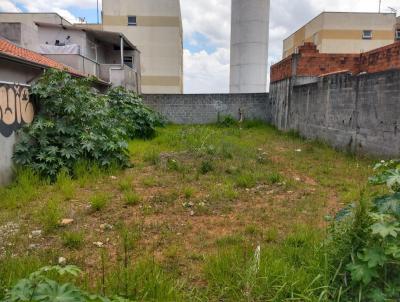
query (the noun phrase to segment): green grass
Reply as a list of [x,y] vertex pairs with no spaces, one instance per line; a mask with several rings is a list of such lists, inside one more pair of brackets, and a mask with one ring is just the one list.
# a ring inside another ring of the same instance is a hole
[[132,177],[128,176],[126,176],[126,177],[122,179],[118,182],[118,186],[121,192],[126,192],[132,190]]
[[106,287],[108,291],[128,298],[134,301],[159,301],[172,302],[187,301],[182,292],[182,285],[175,281],[172,275],[170,276],[157,264],[152,260],[144,259],[126,267],[117,268],[108,273],[106,277]]
[[90,197],[89,202],[92,209],[92,210],[96,211],[100,211],[105,208],[110,201],[111,198],[109,194],[105,193],[98,193]]
[[3,299],[7,289],[14,285],[17,281],[28,276],[32,273],[36,271],[47,264],[46,260],[37,256],[31,256],[13,257],[10,255],[0,258],[0,300]]
[[126,191],[124,195],[124,200],[125,204],[130,206],[134,206],[140,203],[142,199],[140,195],[132,190],[130,191]]
[[160,155],[156,150],[151,150],[149,153],[144,155],[144,161],[152,165],[157,165],[161,162]]
[[203,175],[204,175],[215,170],[214,164],[209,160],[206,160],[202,161],[200,166],[199,169],[199,173]]
[[36,219],[46,232],[51,232],[56,230],[60,225],[60,223],[63,217],[63,211],[60,205],[60,201],[56,199],[51,199],[45,203],[35,214]]
[[64,232],[64,234],[62,236],[62,242],[65,247],[72,249],[79,249],[83,246],[84,242],[84,234],[81,232]]
[[17,176],[14,182],[8,187],[4,188],[0,188],[0,209],[13,209],[21,207],[31,202],[37,198],[40,194],[46,182],[46,181],[41,179],[36,173],[28,169],[21,169],[17,171]]
[[194,193],[194,189],[191,187],[186,187],[185,189],[184,187],[183,194],[185,198],[185,199],[189,199],[193,197]]
[[206,296],[215,301],[318,301],[320,295],[327,286],[324,282],[324,252],[318,245],[320,238],[319,234],[312,230],[303,229],[291,235],[280,245],[267,246],[261,244],[261,253],[258,261],[255,246],[248,246],[234,237],[223,240],[223,245],[215,255],[206,259],[205,272],[208,283]]
[[[151,140],[133,140],[128,144],[133,167],[124,171],[111,170],[103,171],[98,166],[83,162],[75,166],[73,177],[60,173],[55,184],[51,184],[29,171],[21,171],[13,185],[0,190],[0,226],[9,221],[21,222],[20,234],[2,240],[8,253],[17,256],[0,259],[0,286],[8,287],[40,266],[57,263],[58,257],[63,256],[83,269],[82,286],[92,292],[104,291],[110,296],[117,294],[135,301],[196,301],[200,302],[233,301],[330,301],[324,295],[329,278],[325,260],[326,253],[322,244],[326,232],[323,217],[328,214],[332,215],[345,204],[376,194],[376,190],[365,184],[371,173],[372,160],[340,153],[323,143],[304,140],[296,133],[283,134],[259,121],[249,121],[239,125],[178,126],[172,125],[157,130],[157,135]],[[31,230],[44,229],[43,238],[28,239]],[[60,219],[70,217],[75,219],[73,226],[59,227]],[[259,264],[255,262],[257,245],[261,248]],[[40,243],[40,247],[34,250],[27,249],[30,243]],[[94,247],[93,242],[103,242],[102,248]],[[102,229],[101,224],[108,224],[110,228]],[[55,252],[47,258],[49,251]]]
[[74,197],[75,193],[76,190],[75,185],[71,178],[66,171],[67,170],[63,170],[57,175],[56,184],[56,188],[61,194],[65,200],[70,200]]
[[245,173],[241,173],[235,177],[235,183],[237,187],[242,188],[253,188],[257,183],[257,179],[254,173],[248,172],[243,172]]

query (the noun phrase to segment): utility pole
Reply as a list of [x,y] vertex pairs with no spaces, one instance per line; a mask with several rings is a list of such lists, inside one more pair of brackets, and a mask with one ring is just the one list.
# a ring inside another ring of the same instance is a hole
[[97,24],[99,24],[99,0],[97,0]]
[[379,0],[379,13],[381,13],[381,6],[382,0]]

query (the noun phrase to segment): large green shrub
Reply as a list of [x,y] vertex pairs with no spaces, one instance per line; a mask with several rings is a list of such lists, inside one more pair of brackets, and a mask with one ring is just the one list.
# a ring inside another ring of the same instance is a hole
[[39,109],[32,124],[24,126],[19,133],[20,138],[15,150],[14,159],[17,165],[28,167],[44,176],[54,179],[62,168],[71,173],[75,164],[83,160],[93,162],[104,168],[112,166],[124,167],[129,164],[127,145],[127,140],[137,135],[143,137],[154,134],[154,126],[157,121],[153,112],[143,106],[138,98],[122,89],[112,89],[108,95],[101,95],[92,88],[92,80],[85,78],[74,78],[65,72],[53,70],[47,70],[44,75],[32,88],[32,92],[39,100]]
[[113,118],[115,119],[115,123],[125,130],[130,139],[137,138],[145,138],[152,137],[155,133],[155,127],[163,124],[163,121],[160,115],[145,106],[139,96],[133,92],[128,91],[121,87],[116,87],[108,91],[107,96]]

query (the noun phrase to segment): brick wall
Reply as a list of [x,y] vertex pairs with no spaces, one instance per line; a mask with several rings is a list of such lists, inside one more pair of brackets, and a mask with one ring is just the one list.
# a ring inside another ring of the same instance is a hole
[[313,43],[306,43],[300,47],[298,53],[294,54],[271,67],[271,83],[282,80],[294,76],[320,76],[333,73],[345,71],[355,74],[363,72],[372,73],[398,68],[400,69],[400,40],[390,45],[360,54],[324,54],[319,52]]
[[285,79],[290,78],[293,74],[292,66],[293,64],[293,56],[289,56],[280,62],[276,64],[274,64],[271,68],[271,74],[270,72],[271,80],[270,78],[271,83],[279,81]]
[[360,67],[359,72],[363,72],[372,73],[393,69],[400,68],[400,41],[396,42],[396,43],[362,54],[360,61]]

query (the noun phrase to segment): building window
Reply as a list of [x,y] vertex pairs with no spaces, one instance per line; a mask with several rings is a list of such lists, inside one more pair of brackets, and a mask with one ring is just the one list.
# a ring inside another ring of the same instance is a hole
[[131,56],[124,56],[124,65],[126,65],[132,68],[133,68],[133,57]]
[[362,38],[366,40],[371,40],[372,38],[372,30],[365,30],[364,29]]
[[128,16],[128,26],[136,26],[137,24],[137,20],[136,16]]
[[396,32],[396,37],[395,37],[398,42],[400,39],[400,29],[397,29]]

